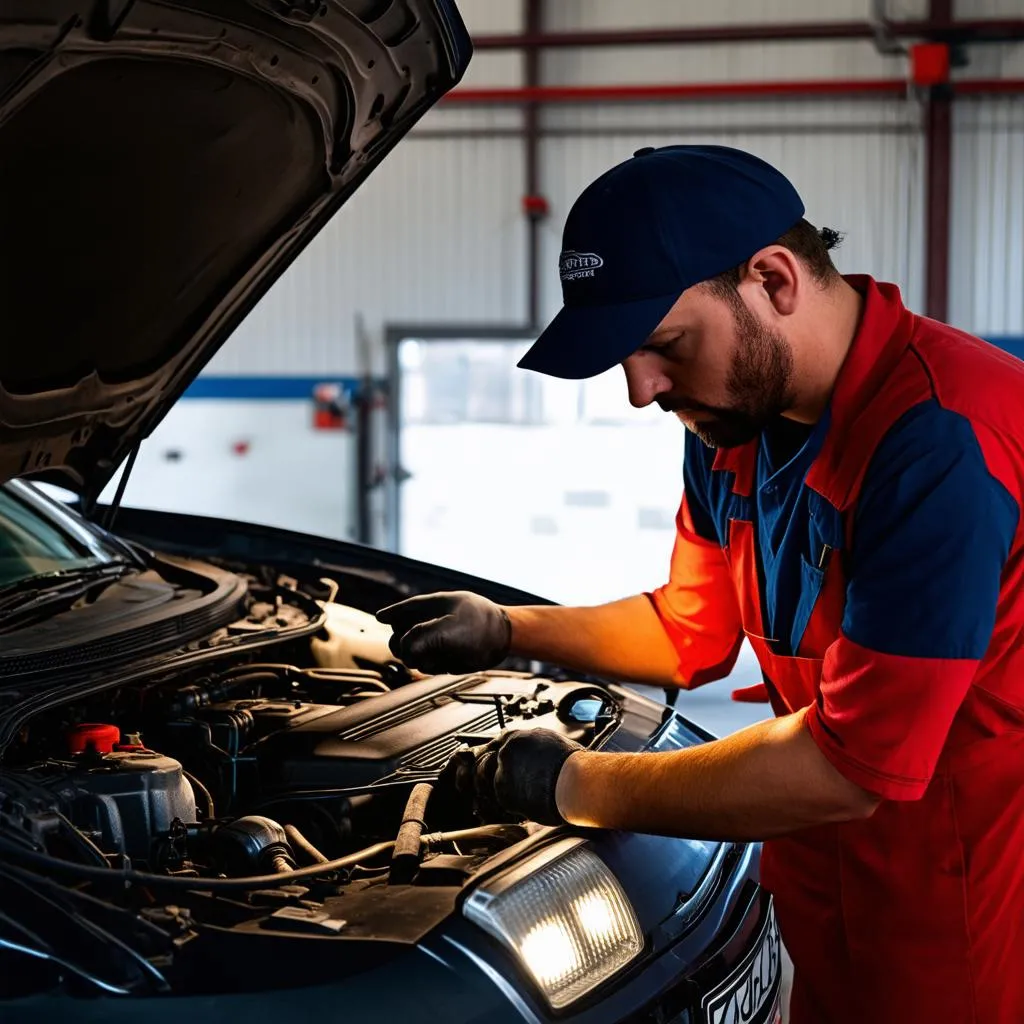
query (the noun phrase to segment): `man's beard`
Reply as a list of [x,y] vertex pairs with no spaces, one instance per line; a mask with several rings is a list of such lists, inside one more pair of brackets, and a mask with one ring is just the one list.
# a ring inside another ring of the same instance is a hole
[[783,337],[766,328],[736,295],[729,300],[740,345],[727,378],[727,390],[733,401],[729,407],[713,407],[696,403],[674,402],[668,397],[658,402],[665,411],[704,411],[712,415],[706,422],[684,424],[711,448],[730,448],[747,444],[758,436],[768,423],[783,413],[792,402],[791,389],[793,362],[791,350]]

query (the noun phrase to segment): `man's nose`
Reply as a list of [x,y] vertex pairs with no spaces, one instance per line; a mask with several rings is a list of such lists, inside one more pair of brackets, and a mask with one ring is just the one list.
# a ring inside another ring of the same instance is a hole
[[653,359],[645,358],[647,353],[630,356],[622,364],[626,378],[629,401],[634,408],[644,408],[656,400],[658,396],[671,392],[672,384],[668,377],[657,368]]

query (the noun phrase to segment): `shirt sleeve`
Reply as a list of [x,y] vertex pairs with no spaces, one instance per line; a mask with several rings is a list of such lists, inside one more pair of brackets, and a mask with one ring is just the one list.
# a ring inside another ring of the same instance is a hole
[[669,581],[648,596],[679,656],[679,674],[685,688],[693,688],[726,676],[733,668],[742,643],[743,633],[735,590],[722,548],[717,536],[707,498],[707,477],[709,466],[702,453],[691,446],[688,440],[684,474],[684,493],[676,519],[676,535],[670,566]]
[[840,637],[826,652],[819,695],[806,720],[813,737],[829,761],[850,780],[884,799],[920,799],[931,779],[953,721],[969,689],[991,639],[996,620],[1002,573],[1018,528],[1019,502],[990,471],[972,425],[966,418],[928,401],[910,411],[890,430],[872,458],[856,508],[848,566],[846,604]]

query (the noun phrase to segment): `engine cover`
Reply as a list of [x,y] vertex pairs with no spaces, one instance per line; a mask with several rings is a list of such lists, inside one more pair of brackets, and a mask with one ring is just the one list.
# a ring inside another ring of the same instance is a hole
[[595,688],[581,683],[552,683],[535,677],[491,673],[469,677],[437,677],[407,685],[383,695],[344,708],[279,701],[226,702],[206,709],[211,717],[242,712],[252,716],[253,742],[245,753],[258,761],[261,788],[266,792],[331,788],[362,788],[393,782],[433,778],[461,743],[480,744],[495,736],[503,726],[513,728],[526,724],[556,729],[575,739],[583,739],[587,727],[565,714],[575,695]]

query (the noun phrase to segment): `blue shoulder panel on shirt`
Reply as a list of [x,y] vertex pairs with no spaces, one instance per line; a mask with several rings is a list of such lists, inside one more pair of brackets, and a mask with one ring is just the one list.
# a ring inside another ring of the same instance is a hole
[[716,527],[716,519],[712,511],[711,494],[711,469],[714,459],[714,450],[709,448],[694,435],[687,430],[684,442],[684,489],[696,533],[705,540],[722,542]]
[[728,472],[712,472],[717,450],[706,446],[693,432],[687,431],[684,446],[684,488],[696,532],[703,539],[716,542],[724,546],[728,543],[728,523],[730,519],[750,520],[750,500],[731,493],[735,475]]
[[869,465],[856,506],[843,632],[856,643],[884,653],[921,658],[980,659],[988,648],[995,621],[1001,574],[1011,547],[1021,511],[1014,498],[989,472],[970,421],[930,400],[914,407],[896,422],[883,439]]

